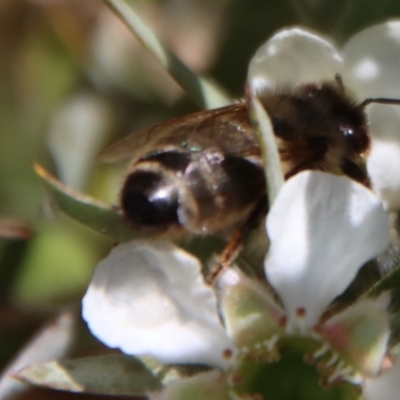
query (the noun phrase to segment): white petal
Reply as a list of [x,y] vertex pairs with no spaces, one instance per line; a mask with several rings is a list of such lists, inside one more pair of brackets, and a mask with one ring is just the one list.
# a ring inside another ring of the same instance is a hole
[[382,375],[377,378],[366,379],[365,386],[363,391],[364,399],[367,400],[398,400],[400,391],[400,362],[396,362],[392,367],[382,373]]
[[98,265],[83,301],[83,316],[93,334],[110,347],[118,347],[125,353],[135,355],[149,354],[166,363],[205,363],[224,367],[226,361],[223,356],[224,350],[229,349],[230,342],[218,318],[215,293],[204,282],[200,272],[201,268],[199,261],[188,253],[166,241],[152,241],[139,240],[119,245],[112,250],[109,256]]
[[351,87],[356,93],[360,100],[370,97],[383,97],[400,99],[400,93],[399,75],[400,65],[400,21],[392,21],[368,28],[360,32],[352,38],[345,46],[342,53],[345,65],[345,70],[343,78],[345,85]]
[[317,34],[298,28],[293,28],[280,31],[260,47],[250,62],[248,76],[248,80],[252,88],[256,91],[269,86],[296,84],[306,81],[330,80],[334,79],[336,73],[341,73],[342,65],[342,58],[331,43]]
[[371,152],[368,158],[367,165],[368,173],[371,179],[374,190],[389,209],[395,211],[400,210],[400,106],[376,105],[371,105],[368,110],[370,117],[370,129],[372,140]]
[[316,171],[306,171],[295,176],[285,183],[267,218],[267,229],[271,242],[270,250],[265,263],[267,278],[280,295],[292,325],[310,327],[314,325],[327,305],[348,286],[363,263],[382,252],[389,242],[389,222],[381,204],[371,191],[350,179]]

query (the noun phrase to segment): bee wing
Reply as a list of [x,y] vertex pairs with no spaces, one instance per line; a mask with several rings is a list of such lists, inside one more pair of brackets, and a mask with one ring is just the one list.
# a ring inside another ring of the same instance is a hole
[[[175,118],[131,134],[105,148],[98,156],[99,160],[106,163],[111,163],[125,160],[138,158],[141,154],[145,154],[149,149],[153,149],[156,142],[161,142],[165,145],[178,145],[194,134],[202,134],[201,130],[208,131],[203,134],[214,135],[221,133],[217,125],[223,123],[238,131],[238,132],[248,128],[247,109],[245,103],[239,103],[216,109],[203,111]],[[246,115],[245,120],[242,115]],[[204,126],[209,129],[203,129]]]
[[163,124],[161,124],[154,126],[138,131],[128,135],[117,141],[108,146],[100,152],[97,156],[98,160],[104,163],[113,163],[122,161],[134,158],[144,145],[142,144],[148,144],[152,135],[156,131],[160,131],[159,127]]

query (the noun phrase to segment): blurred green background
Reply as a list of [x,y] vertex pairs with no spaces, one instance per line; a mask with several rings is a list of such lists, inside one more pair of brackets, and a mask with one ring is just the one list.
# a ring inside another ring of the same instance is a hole
[[[70,186],[110,203],[116,203],[123,170],[122,166],[105,166],[96,162],[96,154],[108,143],[126,134],[170,117],[196,110],[195,106],[143,48],[110,10],[99,0],[1,0],[0,5],[0,329],[0,368],[4,367],[39,326],[66,306],[78,306],[95,265],[109,250],[113,243],[58,213],[47,199],[43,186],[32,170],[31,161],[37,161]],[[132,4],[138,12],[181,59],[195,71],[211,75],[236,97],[242,96],[248,62],[257,47],[277,29],[294,25],[307,26],[331,36],[339,44],[364,27],[400,16],[400,2],[396,0],[215,0],[131,0]]]

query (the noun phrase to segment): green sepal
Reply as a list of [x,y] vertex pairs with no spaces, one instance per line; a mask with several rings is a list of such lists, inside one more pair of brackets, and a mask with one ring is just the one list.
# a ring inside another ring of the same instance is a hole
[[377,376],[380,370],[384,358],[387,352],[390,333],[389,316],[388,306],[390,301],[390,294],[386,292],[375,298],[363,298],[352,306],[342,312],[337,314],[316,328],[316,330],[330,345],[333,350],[337,352],[341,359],[350,366],[357,372],[370,377]]
[[239,351],[246,354],[255,352],[260,353],[265,353],[265,357],[273,357],[273,343],[275,339],[284,333],[285,317],[283,311],[274,301],[267,287],[257,280],[249,278],[238,272],[239,279],[237,283],[232,285],[227,284],[222,286],[220,297],[220,305],[226,328],[229,336]]
[[227,378],[227,374],[223,371],[218,370],[214,370],[198,374],[196,376],[175,380],[165,387],[161,393],[150,396],[150,400],[233,400],[229,393],[229,387]]

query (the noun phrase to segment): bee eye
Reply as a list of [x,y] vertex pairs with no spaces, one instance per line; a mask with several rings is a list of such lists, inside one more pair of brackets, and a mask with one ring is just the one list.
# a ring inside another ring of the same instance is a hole
[[178,222],[177,214],[178,202],[178,196],[176,188],[163,174],[157,172],[138,170],[130,174],[126,180],[122,191],[121,200],[121,205],[125,215],[130,222],[138,226],[152,228],[162,228]]
[[362,129],[357,129],[350,125],[341,125],[340,130],[347,141],[350,145],[356,152],[356,153],[360,154],[364,152],[368,149],[370,141],[368,136],[366,132]]
[[276,118],[277,117],[272,117],[272,122],[274,130],[275,135],[280,138],[286,140],[284,139],[289,139],[293,132],[293,128],[289,123],[284,120]]

